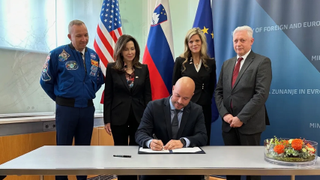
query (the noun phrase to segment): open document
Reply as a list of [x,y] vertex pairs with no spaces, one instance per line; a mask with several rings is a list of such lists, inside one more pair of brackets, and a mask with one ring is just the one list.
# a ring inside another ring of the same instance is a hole
[[205,152],[199,147],[193,147],[181,148],[179,149],[169,150],[155,151],[149,148],[147,148],[139,147],[138,154],[205,154]]

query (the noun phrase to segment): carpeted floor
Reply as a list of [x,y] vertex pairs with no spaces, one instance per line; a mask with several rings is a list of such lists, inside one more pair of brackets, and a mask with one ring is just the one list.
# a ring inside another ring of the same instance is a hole
[[117,178],[112,175],[100,175],[95,177],[89,178],[87,179],[89,180],[114,180]]
[[[87,179],[89,180],[117,180],[116,176],[110,175],[100,175],[95,177],[89,178]],[[209,176],[209,179],[206,180],[226,180],[223,178]]]

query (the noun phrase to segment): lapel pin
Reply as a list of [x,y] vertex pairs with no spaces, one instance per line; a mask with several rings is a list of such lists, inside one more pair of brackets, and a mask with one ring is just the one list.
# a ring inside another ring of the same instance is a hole
[[137,75],[135,78],[139,78]]

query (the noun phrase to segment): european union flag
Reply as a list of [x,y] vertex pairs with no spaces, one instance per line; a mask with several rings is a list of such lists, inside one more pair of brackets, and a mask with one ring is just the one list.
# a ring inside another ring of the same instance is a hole
[[212,58],[215,57],[214,54],[214,41],[213,26],[212,11],[211,7],[210,0],[200,0],[198,6],[195,19],[193,26],[194,27],[199,27],[203,32],[206,36],[207,42],[208,55]]
[[[200,0],[199,2],[193,27],[198,27],[202,30],[206,37],[207,41],[207,50],[208,55],[212,58],[214,58],[214,41],[213,26],[212,11],[211,7],[210,0]],[[212,122],[216,121],[218,119],[219,115],[216,105],[214,97],[212,99]]]

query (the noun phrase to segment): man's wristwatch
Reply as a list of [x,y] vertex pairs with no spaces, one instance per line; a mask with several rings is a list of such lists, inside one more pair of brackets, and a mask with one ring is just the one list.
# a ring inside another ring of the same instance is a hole
[[184,138],[180,138],[180,140],[183,145],[183,147],[186,147],[186,142]]

